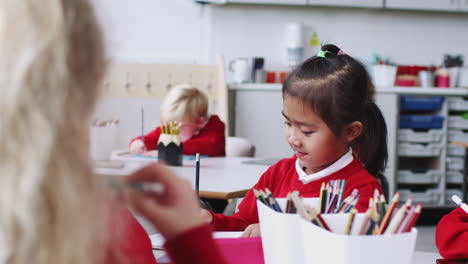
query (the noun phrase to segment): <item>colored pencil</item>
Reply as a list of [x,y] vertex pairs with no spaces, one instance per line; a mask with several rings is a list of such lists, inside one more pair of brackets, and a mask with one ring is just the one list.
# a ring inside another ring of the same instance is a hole
[[422,207],[422,203],[420,203],[416,206],[415,211],[413,217],[411,220],[411,221],[406,230],[406,232],[410,232],[413,227],[417,221],[420,215]]
[[252,189],[256,198],[263,203],[268,206],[269,206],[269,203],[268,203],[257,189],[254,188]]
[[452,198],[453,201],[467,213],[468,213],[468,205],[462,201],[462,199],[456,195],[453,195]]
[[141,139],[144,143],[144,110],[145,109],[141,108]]
[[401,223],[396,232],[396,233],[400,233],[405,232],[413,217],[414,217],[415,211],[416,206],[412,206],[404,218],[401,222]]
[[395,215],[391,220],[387,228],[384,232],[384,234],[394,234],[401,223],[406,213],[408,208],[411,204],[412,200],[413,199],[409,198],[404,205],[402,205]]
[[319,212],[322,213],[323,213],[324,209],[324,198],[325,184],[323,181],[320,189],[319,202],[318,207],[319,205]]
[[198,153],[196,153],[196,167],[195,188],[197,195],[198,197],[199,195],[199,186],[200,170],[200,154]]
[[382,221],[381,222],[380,227],[378,231],[378,234],[383,234],[385,231],[389,223],[396,206],[399,200],[400,193],[398,192],[397,192],[392,199],[392,200],[388,208],[387,209]]
[[356,212],[357,212],[357,210],[353,208],[350,213],[349,216],[346,227],[345,232],[346,235],[350,235],[351,233],[352,228]]
[[281,208],[273,195],[271,191],[267,188],[266,187],[265,192],[270,200],[273,208],[274,209],[278,212],[282,212]]

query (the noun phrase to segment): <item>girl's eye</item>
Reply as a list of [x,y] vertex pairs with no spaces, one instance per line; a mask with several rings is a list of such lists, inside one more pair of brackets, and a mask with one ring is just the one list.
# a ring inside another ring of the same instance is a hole
[[313,131],[303,131],[301,132],[305,135],[309,135],[313,133]]
[[291,127],[291,123],[287,121],[285,121],[284,124],[289,127]]

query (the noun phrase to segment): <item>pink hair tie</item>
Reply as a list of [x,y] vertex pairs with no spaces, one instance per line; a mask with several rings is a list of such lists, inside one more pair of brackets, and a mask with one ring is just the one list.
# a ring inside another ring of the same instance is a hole
[[345,53],[342,49],[342,46],[344,45],[340,45],[339,48],[340,49],[337,54],[338,56],[343,55],[345,55]]

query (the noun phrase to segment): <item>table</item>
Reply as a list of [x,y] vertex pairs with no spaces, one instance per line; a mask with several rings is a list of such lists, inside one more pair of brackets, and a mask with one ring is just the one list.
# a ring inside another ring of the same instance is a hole
[[[246,164],[242,163],[258,160],[254,158],[240,157],[202,157],[200,160],[200,179],[199,186],[201,198],[214,199],[221,199],[225,200],[238,197],[243,197],[251,187],[256,184],[259,178],[268,167],[267,165]],[[128,157],[123,157],[118,154],[123,152],[117,150],[112,152],[111,161],[116,162],[121,162],[122,168],[108,168],[95,166],[95,172],[100,175],[117,176],[128,175],[142,167],[157,160],[153,159]],[[192,183],[194,186],[195,176],[195,160],[183,160],[183,166],[169,166],[175,173]]]
[[[430,252],[415,251],[411,263],[412,264],[435,264],[437,259],[442,258],[438,253]],[[158,264],[161,264],[170,263],[170,261],[163,250],[153,250],[154,255],[158,262]]]

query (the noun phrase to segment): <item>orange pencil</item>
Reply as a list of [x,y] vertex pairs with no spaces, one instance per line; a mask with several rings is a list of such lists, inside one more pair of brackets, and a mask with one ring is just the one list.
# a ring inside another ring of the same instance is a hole
[[383,234],[385,231],[390,221],[390,219],[392,216],[394,210],[399,200],[400,193],[398,192],[397,192],[392,199],[392,200],[389,206],[381,223],[380,227],[378,231],[378,234]]

